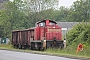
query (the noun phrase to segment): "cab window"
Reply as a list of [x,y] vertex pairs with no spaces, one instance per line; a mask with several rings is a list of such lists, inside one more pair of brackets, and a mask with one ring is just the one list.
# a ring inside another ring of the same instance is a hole
[[42,23],[38,23],[40,24],[38,25],[42,27],[46,25],[45,24],[44,22],[40,22]]
[[50,25],[55,25],[55,23],[51,22],[50,21]]

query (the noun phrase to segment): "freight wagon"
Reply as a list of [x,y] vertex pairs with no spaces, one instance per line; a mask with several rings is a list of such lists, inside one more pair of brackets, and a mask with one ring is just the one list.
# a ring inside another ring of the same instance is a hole
[[37,22],[35,27],[22,30],[13,30],[12,33],[12,45],[15,47],[17,47],[21,49],[24,48],[29,48],[33,50],[37,49],[42,50],[47,48],[51,48],[55,47],[59,48],[63,48],[64,46],[62,38],[62,31],[60,26],[58,26],[56,22],[51,20],[43,20],[38,22]]

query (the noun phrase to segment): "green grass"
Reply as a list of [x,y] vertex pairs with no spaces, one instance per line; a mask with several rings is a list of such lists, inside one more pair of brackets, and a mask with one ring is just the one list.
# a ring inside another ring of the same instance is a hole
[[13,49],[13,46],[8,44],[0,44],[0,49]]
[[55,53],[53,54],[61,55],[65,55],[67,58],[67,56],[70,57],[76,57],[80,58],[78,57],[83,58],[89,58],[90,60],[90,47],[84,47],[84,50],[79,52],[77,55],[76,52],[77,47],[75,46],[68,46],[67,48],[63,49],[56,49],[58,48],[54,49],[50,49],[52,48],[46,50],[46,52]]
[[[2,44],[4,45],[0,45],[0,49],[11,50],[25,52],[35,53],[39,54],[37,53],[41,54],[45,54],[52,55],[61,56],[73,58],[85,58],[85,59],[89,58],[90,60],[89,56],[90,58],[90,54],[89,50],[90,52],[90,47],[85,47],[83,51],[78,53],[79,54],[76,54],[76,50],[75,46],[70,46],[65,49],[59,49],[55,48],[55,49],[50,48],[45,50],[46,51],[33,51],[28,49],[24,50],[12,48],[14,47],[11,45],[6,45]],[[72,48],[71,49],[71,47],[72,47]]]

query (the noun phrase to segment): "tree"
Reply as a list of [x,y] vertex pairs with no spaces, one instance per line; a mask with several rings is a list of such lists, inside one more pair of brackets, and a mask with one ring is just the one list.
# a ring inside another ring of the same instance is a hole
[[[27,15],[28,13],[28,18],[30,21],[32,25],[30,26],[36,26],[34,25],[35,23],[36,22],[43,19],[47,19],[46,15],[49,16],[48,19],[51,17],[48,15],[51,15],[52,14],[50,10],[50,9],[54,9],[53,10],[57,7],[54,7],[58,5],[58,0],[26,0],[27,13],[26,11]],[[49,12],[48,13],[48,11],[49,11]],[[50,13],[51,14],[49,14],[49,13]]]
[[61,6],[58,11],[57,13],[56,20],[57,21],[67,21],[67,18],[66,20],[68,13],[69,15],[69,8],[65,8],[64,6]]
[[27,1],[27,5],[26,6],[33,12],[41,12],[39,11],[46,10],[52,8],[54,9],[55,8],[58,6],[58,0],[27,0],[26,3]]
[[90,3],[89,5],[90,1],[90,0],[82,0],[78,1],[74,2],[74,3],[70,10],[71,10],[70,15],[68,15],[68,21],[73,21],[80,22],[84,20],[87,21],[89,21],[90,17]]
[[7,20],[9,20],[9,16],[7,15],[5,10],[0,10],[0,37],[4,37],[2,38],[6,37],[10,37],[10,35],[9,35],[11,30],[10,30],[9,26],[10,28],[10,22]]
[[[5,6],[6,6],[6,11],[7,11],[7,13],[9,16],[10,17],[10,22],[11,22],[11,30],[13,30],[14,29],[15,30],[15,29],[20,29],[20,27],[24,29],[24,28],[28,28],[29,27],[28,24],[26,22],[28,22],[29,21],[27,17],[27,15],[24,14],[24,12],[19,8],[20,5],[18,5],[20,1],[21,2],[21,1],[18,0],[15,0],[14,2],[8,2],[8,3],[7,2]],[[27,21],[28,20],[28,21]],[[26,24],[25,24],[26,23]]]
[[13,30],[20,29],[28,28],[31,26],[27,24],[29,24],[28,21],[29,21],[27,17],[28,16],[24,14],[18,7],[15,2],[4,2],[6,3],[2,3],[2,7],[3,7],[0,11],[0,37],[5,37],[3,38],[9,37],[10,39],[11,35],[11,31]]

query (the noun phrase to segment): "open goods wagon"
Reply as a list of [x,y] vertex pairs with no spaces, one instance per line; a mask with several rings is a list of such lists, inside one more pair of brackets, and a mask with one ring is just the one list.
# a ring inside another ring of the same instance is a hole
[[49,20],[44,20],[37,22],[35,27],[22,30],[16,30],[12,31],[12,44],[14,47],[23,48],[29,48],[33,50],[36,49],[42,50],[48,48],[56,47],[59,48],[63,48],[64,46],[62,38],[62,34],[61,27],[59,27],[55,21]]

